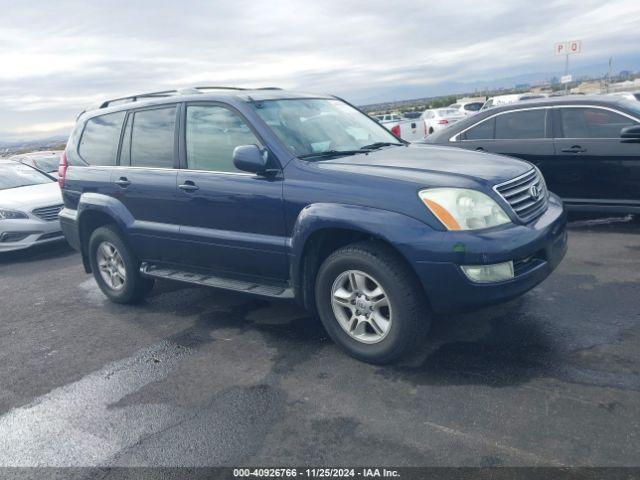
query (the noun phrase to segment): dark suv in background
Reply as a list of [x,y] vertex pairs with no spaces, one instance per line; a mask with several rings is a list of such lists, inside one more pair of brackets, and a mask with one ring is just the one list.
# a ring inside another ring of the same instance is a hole
[[[560,199],[547,191],[541,173],[528,162],[455,149],[409,145],[352,106],[336,97],[293,93],[275,89],[202,88],[153,93],[109,101],[79,117],[61,161],[59,175],[65,207],[59,216],[68,241],[81,251],[86,272],[92,272],[105,295],[117,303],[137,302],[151,289],[154,279],[170,279],[278,298],[295,298],[309,310],[318,314],[330,336],[349,353],[362,360],[379,363],[393,361],[425,338],[432,312],[444,312],[500,302],[519,296],[545,279],[563,258],[566,250],[566,218]],[[519,208],[521,195],[526,195],[526,209]]]
[[569,209],[593,211],[624,212],[640,212],[640,102],[633,102],[611,96],[593,97],[578,96],[565,98],[553,98],[520,102],[485,110],[429,137],[427,143],[509,155],[529,161],[541,170],[550,189],[562,198]]

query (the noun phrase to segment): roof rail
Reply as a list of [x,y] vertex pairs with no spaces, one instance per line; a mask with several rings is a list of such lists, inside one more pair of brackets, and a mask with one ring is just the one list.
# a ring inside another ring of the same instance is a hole
[[249,88],[226,86],[196,86],[179,89],[175,89],[153,92],[144,93],[107,100],[101,103],[98,108],[106,108],[114,103],[125,102],[135,102],[140,99],[161,98],[175,95],[179,95],[200,93],[204,90],[235,90],[239,91],[254,90],[282,90],[278,87],[273,87]]

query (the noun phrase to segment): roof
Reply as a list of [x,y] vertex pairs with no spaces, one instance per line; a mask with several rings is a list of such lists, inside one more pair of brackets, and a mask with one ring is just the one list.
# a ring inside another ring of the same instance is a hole
[[622,107],[629,106],[629,102],[624,99],[613,96],[605,95],[569,95],[562,96],[539,98],[528,100],[524,100],[497,106],[483,111],[487,111],[496,112],[504,110],[508,110],[525,105],[529,107],[540,106],[573,105],[578,104],[609,105],[615,104]]
[[156,105],[181,101],[226,101],[233,100],[245,102],[305,98],[336,98],[331,95],[327,95],[288,91],[273,87],[257,88],[253,89],[230,87],[191,87],[193,88],[178,89],[136,94],[104,101],[98,107],[85,110],[93,114],[99,111],[104,112],[118,111],[150,105]]
[[459,132],[485,119],[502,112],[534,107],[545,107],[569,105],[590,105],[616,107],[629,113],[636,112],[640,106],[640,102],[635,102],[624,99],[626,98],[606,95],[594,95],[590,96],[582,95],[570,95],[566,96],[541,98],[536,99],[519,101],[497,106],[480,111],[473,115],[468,116],[447,129],[437,131],[428,138],[428,143],[437,143],[443,139],[447,139],[456,134],[451,132]]

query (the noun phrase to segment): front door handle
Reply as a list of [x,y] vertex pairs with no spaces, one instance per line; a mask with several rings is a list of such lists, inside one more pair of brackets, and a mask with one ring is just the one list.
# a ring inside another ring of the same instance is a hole
[[561,151],[565,153],[583,153],[587,150],[578,145],[575,145],[569,148],[563,149]]
[[192,181],[188,180],[184,182],[184,184],[179,185],[179,188],[187,192],[197,191],[200,188]]
[[482,147],[478,147],[474,150],[481,152],[483,152],[485,149]]
[[122,188],[126,188],[132,183],[125,177],[121,177],[116,181],[114,183]]

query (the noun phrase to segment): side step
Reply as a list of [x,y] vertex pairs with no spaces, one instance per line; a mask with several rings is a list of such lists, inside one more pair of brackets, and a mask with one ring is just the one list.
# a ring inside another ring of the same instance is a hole
[[263,296],[285,299],[294,299],[293,289],[282,286],[255,283],[250,281],[226,278],[207,273],[184,270],[179,270],[171,267],[145,262],[141,264],[140,271],[142,275],[155,278],[166,279],[207,286],[217,288],[242,292]]

